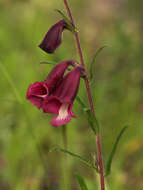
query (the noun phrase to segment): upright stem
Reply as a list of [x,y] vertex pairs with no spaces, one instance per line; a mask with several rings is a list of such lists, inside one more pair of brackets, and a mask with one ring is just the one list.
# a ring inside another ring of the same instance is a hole
[[[96,142],[98,157],[99,168],[100,174],[100,180],[101,190],[105,190],[104,177],[103,168],[102,153],[101,148],[100,137],[98,133],[96,136]],[[95,114],[93,101],[92,99],[90,87],[88,77],[85,78],[85,83],[88,96],[90,107],[93,113]],[[81,65],[83,65],[85,67],[82,51],[80,44],[79,36],[77,31],[75,31],[75,34],[74,32],[76,42],[77,48],[79,54]],[[67,0],[63,0],[64,2],[65,7],[67,11],[67,13],[73,26],[75,26],[74,21],[72,16],[71,11],[68,4]]]
[[96,136],[96,141],[98,156],[98,160],[99,164],[98,162],[99,166],[100,178],[101,190],[105,190],[104,177],[103,168],[102,153],[101,148],[100,137],[98,133]]
[[[77,48],[79,55],[81,64],[85,67],[83,56],[82,51],[80,44],[79,36],[77,31],[75,31],[75,37]],[[92,112],[94,113],[94,107],[92,99],[91,92],[88,79],[87,77],[85,80],[85,83],[87,91],[89,101]],[[73,25],[74,26],[75,26],[73,18],[69,7],[68,4],[67,0],[64,0],[64,3],[69,17],[71,22]]]

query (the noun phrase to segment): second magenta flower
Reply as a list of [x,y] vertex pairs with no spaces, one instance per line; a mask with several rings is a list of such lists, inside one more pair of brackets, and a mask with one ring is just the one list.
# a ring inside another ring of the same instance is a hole
[[42,109],[43,109],[43,112],[48,113],[56,114],[56,117],[53,118],[51,122],[52,125],[56,127],[63,125],[67,123],[71,120],[71,117],[75,117],[74,113],[72,112],[73,102],[77,94],[79,86],[81,73],[82,73],[82,68],[77,66],[76,68],[71,71],[65,76],[60,84],[52,94],[44,101]]

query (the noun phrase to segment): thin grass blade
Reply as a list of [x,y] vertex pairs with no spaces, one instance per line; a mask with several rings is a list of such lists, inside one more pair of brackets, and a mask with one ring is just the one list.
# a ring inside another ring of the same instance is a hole
[[36,139],[34,132],[33,133],[32,123],[31,123],[29,118],[27,112],[25,105],[24,106],[23,101],[19,92],[19,91],[10,75],[7,70],[1,62],[0,65],[0,69],[1,69],[4,76],[7,80],[7,81],[11,87],[13,91],[16,98],[17,102],[21,104],[23,107],[24,112],[27,124],[28,124],[27,128],[28,134],[30,134],[33,139],[33,140],[35,144],[35,146],[37,150],[38,155],[41,160],[41,162],[43,165],[43,167],[45,171],[46,174],[47,172],[47,164],[45,160],[44,161],[44,156],[41,150],[41,148],[39,144]]
[[3,74],[7,80],[13,90],[14,93],[17,100],[21,105],[22,103],[22,99],[19,92],[16,87],[10,75],[5,67],[1,62],[0,64],[0,68]]

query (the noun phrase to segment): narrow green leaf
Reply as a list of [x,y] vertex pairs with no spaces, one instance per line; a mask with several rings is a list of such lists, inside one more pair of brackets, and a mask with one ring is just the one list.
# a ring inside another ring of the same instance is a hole
[[99,48],[95,54],[91,62],[90,67],[90,78],[92,81],[94,74],[94,65],[97,57],[102,50],[106,47],[108,46],[103,46]]
[[80,186],[81,190],[88,190],[87,186],[83,178],[83,176],[82,178],[79,174],[75,174],[75,175]]
[[79,96],[77,96],[76,99],[83,109],[87,108],[86,107],[85,103],[83,102]]
[[94,169],[97,170],[97,169],[96,165],[95,167],[93,163],[89,161],[85,158],[83,158],[83,157],[79,155],[69,151],[65,149],[58,147],[54,147],[56,148],[52,148],[51,151],[55,150],[56,151],[60,151],[65,153],[73,157],[78,158],[81,162],[85,164],[89,167]]
[[84,110],[89,124],[94,133],[96,134],[99,129],[99,127],[98,123],[94,114],[91,110],[90,108],[85,108]]
[[105,176],[108,176],[110,174],[111,170],[112,161],[116,151],[117,147],[122,136],[125,131],[128,127],[126,126],[122,128],[118,136],[117,137],[117,138],[114,145],[113,144],[113,148],[109,156],[109,160],[108,158],[106,169]]
[[75,32],[76,29],[75,28],[70,21],[66,15],[65,17],[65,14],[61,11],[57,9],[54,10],[59,13],[65,21],[67,25],[67,27],[71,32]]
[[96,118],[94,114],[91,110],[91,109],[86,107],[85,103],[83,102],[79,96],[76,98],[76,99],[83,109],[85,113],[87,120],[89,124],[89,125],[95,134],[96,134],[99,129],[99,125]]

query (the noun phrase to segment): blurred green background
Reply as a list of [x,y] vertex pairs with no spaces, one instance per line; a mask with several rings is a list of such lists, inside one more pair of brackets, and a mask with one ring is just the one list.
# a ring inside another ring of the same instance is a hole
[[[75,173],[77,172],[84,177],[90,190],[94,190],[99,189],[99,180],[94,171],[81,163],[80,161],[59,152],[49,152],[49,149],[56,145],[63,147],[62,136],[62,127],[56,128],[50,126],[49,122],[52,116],[44,114],[26,100],[25,95],[28,87],[32,82],[44,80],[52,66],[48,65],[40,65],[39,63],[43,61],[53,61],[60,62],[67,59],[74,59],[79,60],[77,53],[73,35],[67,31],[64,32],[64,39],[62,44],[53,55],[49,55],[42,51],[38,46],[51,25],[58,21],[60,17],[54,10],[54,8],[64,10],[64,8],[62,0],[0,0],[0,74],[1,78],[0,83],[0,156],[0,190],[47,190],[49,185],[49,190],[77,190],[80,188],[75,177]],[[102,127],[101,132],[104,161],[105,166],[114,142],[122,127],[126,124],[130,126],[122,138],[117,150],[112,167],[112,173],[106,180],[107,190],[143,190],[143,184],[143,97],[143,21],[142,0],[135,0],[69,0],[72,10],[79,32],[85,60],[88,70],[93,56],[99,47],[105,45],[109,46],[103,50],[96,60],[95,69],[95,88],[92,89],[96,110],[96,114]],[[91,159],[96,149],[95,138],[89,127],[84,114],[79,104],[75,100],[74,113],[78,116],[67,125],[68,147],[69,150]],[[79,93],[80,97],[88,104],[86,93],[83,81],[81,81]],[[20,104],[15,94],[15,87],[19,94],[23,104]],[[11,84],[10,76],[14,84]]]

